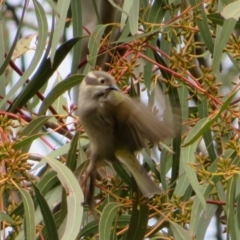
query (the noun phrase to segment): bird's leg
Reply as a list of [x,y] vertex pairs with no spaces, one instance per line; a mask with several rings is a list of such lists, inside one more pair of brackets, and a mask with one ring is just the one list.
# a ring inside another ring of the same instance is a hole
[[[96,162],[92,156],[91,156],[89,165],[88,166],[86,172],[86,176],[84,176],[83,180],[81,183],[81,187],[83,191],[85,197],[85,201],[89,206],[89,208],[94,216],[95,219],[97,219],[96,214],[96,212],[94,208],[95,206],[94,196],[94,192],[96,173]],[[88,189],[86,187],[87,181],[90,177],[90,181]]]
[[95,207],[94,190],[95,186],[96,172],[95,168],[90,174],[90,180],[87,196],[87,202],[89,206],[89,208],[91,211],[95,219],[97,219],[97,217]]
[[87,175],[85,176],[84,177],[80,184],[83,192],[84,194],[86,187],[86,183],[89,177],[89,174],[85,174]]
[[83,191],[85,194],[87,180],[88,180],[91,175],[91,172],[95,171],[94,160],[93,162],[91,158],[90,157],[90,161],[88,166],[86,170],[86,174],[80,184]]

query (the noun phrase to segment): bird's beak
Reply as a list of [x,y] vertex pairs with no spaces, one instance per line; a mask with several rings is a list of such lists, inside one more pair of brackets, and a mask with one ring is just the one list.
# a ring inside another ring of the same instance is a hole
[[120,91],[120,90],[117,85],[113,84],[114,85],[108,86],[110,87],[107,89],[112,90]]

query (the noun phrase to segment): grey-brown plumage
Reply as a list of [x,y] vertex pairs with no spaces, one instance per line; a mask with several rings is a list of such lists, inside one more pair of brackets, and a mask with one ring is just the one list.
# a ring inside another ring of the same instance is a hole
[[151,113],[145,106],[127,96],[119,91],[115,84],[114,78],[106,72],[98,71],[93,71],[88,73],[81,83],[80,88],[78,108],[79,112],[80,120],[90,140],[90,162],[87,171],[90,176],[94,176],[97,167],[103,160],[114,161],[120,161],[128,168],[135,179],[140,189],[145,196],[150,196],[161,191],[159,187],[153,182],[144,169],[138,162],[135,157],[134,153],[144,148],[147,140],[152,143],[156,143],[160,141],[174,136],[173,126],[158,120],[156,116]]

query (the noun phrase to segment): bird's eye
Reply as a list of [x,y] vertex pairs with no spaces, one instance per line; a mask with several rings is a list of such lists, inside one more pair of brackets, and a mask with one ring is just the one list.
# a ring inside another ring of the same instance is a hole
[[105,83],[105,79],[104,78],[100,78],[99,80],[101,84],[104,84]]

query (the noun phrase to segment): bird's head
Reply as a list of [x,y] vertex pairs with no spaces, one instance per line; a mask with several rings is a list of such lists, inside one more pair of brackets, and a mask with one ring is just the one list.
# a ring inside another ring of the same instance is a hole
[[112,90],[119,90],[115,82],[115,81],[114,77],[107,73],[102,71],[90,71],[85,77],[83,81],[84,81],[84,86],[88,88],[93,94],[94,92],[94,97],[98,97],[104,95],[108,92]]

